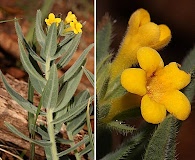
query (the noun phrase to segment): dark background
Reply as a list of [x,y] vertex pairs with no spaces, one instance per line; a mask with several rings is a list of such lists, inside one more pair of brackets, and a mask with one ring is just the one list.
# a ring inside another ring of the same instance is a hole
[[[110,48],[116,53],[126,30],[126,29],[130,15],[136,10],[140,8],[144,8],[149,12],[151,17],[151,21],[160,24],[165,24],[171,29],[172,33],[172,39],[168,46],[163,49],[159,51],[166,65],[167,64],[172,61],[174,62],[181,63],[186,54],[193,48],[195,40],[195,0],[155,0],[151,1],[147,0],[123,0],[119,1],[109,0],[97,0],[96,11],[97,19],[96,17],[97,26],[102,17],[107,13],[109,14],[113,21],[115,20],[113,35],[114,35],[113,42]],[[195,158],[195,111],[193,110],[190,116],[187,120],[183,122],[182,126],[178,135],[177,154],[178,154],[177,158],[180,160],[194,160]]]

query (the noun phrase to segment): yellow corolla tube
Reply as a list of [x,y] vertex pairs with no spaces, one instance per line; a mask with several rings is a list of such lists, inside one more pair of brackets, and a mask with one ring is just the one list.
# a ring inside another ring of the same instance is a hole
[[158,50],[167,45],[171,39],[171,32],[169,28],[165,25],[158,25],[150,21],[150,16],[148,12],[144,9],[139,9],[133,13],[130,18],[128,23],[128,27],[124,38],[122,42],[116,57],[112,63],[111,68],[111,81],[121,74],[123,70],[130,67],[138,62],[137,59],[137,52],[139,48],[144,47],[150,47]]

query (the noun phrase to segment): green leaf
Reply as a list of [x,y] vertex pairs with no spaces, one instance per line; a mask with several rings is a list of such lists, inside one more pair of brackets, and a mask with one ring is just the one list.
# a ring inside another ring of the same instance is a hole
[[18,41],[20,53],[20,58],[24,68],[27,72],[29,75],[30,76],[37,80],[37,82],[41,84],[42,88],[45,86],[46,82],[46,80],[37,72],[32,64],[29,59],[23,46],[21,41],[19,39]]
[[59,42],[58,46],[60,49],[61,51],[62,47],[63,47],[69,43],[69,42],[73,42],[73,40],[76,35],[74,34],[69,34],[65,36],[63,40]]
[[78,46],[81,38],[81,34],[77,34],[76,36],[73,34],[69,34],[71,35],[67,35],[58,45],[57,52],[52,58],[53,59],[60,58],[58,57],[62,56],[60,60],[57,63],[57,67],[59,68],[63,68],[61,67],[67,65],[70,61]]
[[59,82],[60,84],[66,81],[75,74],[75,73],[83,64],[87,55],[92,48],[94,44],[90,44],[83,52],[73,65],[68,69],[65,73],[59,80]]
[[187,96],[190,102],[192,103],[193,99],[195,95],[195,47],[194,47],[185,58],[182,63],[181,68],[183,70],[191,74],[191,81],[189,85],[188,83],[188,86],[183,89],[183,93]]
[[162,123],[161,122],[151,138],[148,145],[146,149],[146,152],[144,156],[144,160],[153,160],[160,159],[158,160],[171,159],[169,160],[175,159],[176,153],[176,138],[178,130],[178,120],[174,117],[171,115],[170,115],[166,117],[166,118]]
[[94,153],[94,142],[92,130],[90,118],[90,106],[89,108],[90,104],[90,98],[87,106],[86,116],[87,122],[87,127],[88,131],[89,139],[92,149],[93,155]]
[[44,58],[45,56],[47,60],[49,58],[50,60],[52,56],[56,53],[57,47],[57,28],[56,23],[53,23],[49,28],[46,39],[45,43],[44,54]]
[[81,125],[86,122],[83,121],[86,119],[86,114],[87,113],[83,112],[81,114],[76,117],[70,122],[67,124],[67,128],[66,129],[71,132],[72,132],[76,129]]
[[81,78],[83,74],[82,68],[78,73],[79,74],[75,74],[69,81],[67,81],[59,93],[58,102],[57,106],[54,111],[56,112],[61,109],[68,104],[68,103],[74,94],[80,82]]
[[100,73],[101,74],[97,74],[96,83],[96,87],[98,100],[104,99],[106,93],[108,88],[109,79],[110,65],[111,64],[106,64]]
[[106,23],[103,27],[102,29],[97,32],[97,43],[96,41],[97,47],[96,47],[97,49],[96,53],[97,66],[101,61],[101,60],[109,54],[109,47],[111,43],[112,33],[112,24],[109,17],[108,19],[107,17],[107,21]]
[[181,69],[185,71],[186,72],[191,73],[194,69],[195,71],[195,45],[194,47],[184,59],[181,65]]
[[[86,110],[85,110],[82,112],[76,117],[70,121],[69,122],[67,125],[67,130],[72,132],[77,129],[84,125],[86,121]],[[87,90],[85,90],[81,92],[74,97],[74,102],[72,104],[72,108],[75,107],[76,107],[76,105],[80,104],[85,100],[87,100],[90,96],[89,91]],[[90,110],[90,114],[92,111],[93,110]]]
[[56,142],[63,144],[65,144],[70,145],[73,141],[70,140],[57,137],[56,140]]
[[0,74],[2,78],[2,80],[8,93],[9,93],[12,98],[13,99],[22,107],[29,112],[35,114],[37,110],[37,108],[35,106],[25,99],[15,91],[14,91],[8,83],[5,78],[1,72],[0,70]]
[[93,73],[92,73],[84,67],[81,68],[83,69],[85,74],[92,85],[94,88],[94,77]]
[[114,79],[110,84],[109,82],[108,89],[108,90],[105,96],[105,100],[109,100],[110,101],[117,98],[122,96],[126,94],[124,93],[128,93],[127,92],[122,86],[120,82],[120,76],[118,76],[118,77]]
[[43,107],[48,108],[55,108],[57,103],[58,93],[58,81],[57,68],[55,64],[53,64],[50,70],[49,78],[44,89],[43,93],[43,97],[42,101],[43,99],[42,105],[43,103]]
[[80,92],[74,97],[74,103],[73,104],[74,106],[80,103],[84,100],[88,99],[90,96],[89,90],[85,90]]
[[117,121],[112,121],[106,124],[106,126],[110,129],[115,131],[121,134],[126,135],[129,133],[131,133],[136,130],[134,127],[129,126],[123,122],[121,121],[115,120]]
[[40,62],[43,66],[45,64],[44,60],[39,57],[33,50],[27,42],[24,37],[24,34],[23,36],[22,30],[18,22],[19,21],[15,21],[15,27],[17,35],[21,42],[24,42],[26,49],[31,56],[38,62]]
[[80,157],[88,153],[92,150],[92,148],[91,144],[88,144],[79,154]]
[[57,63],[57,67],[58,69],[62,68],[66,65],[67,65],[69,61],[70,61],[78,46],[80,42],[81,34],[77,34],[73,39],[72,43],[68,49],[67,50],[67,54],[66,54],[63,56],[62,57]]
[[86,135],[83,139],[72,147],[66,150],[59,153],[58,152],[58,157],[60,157],[69,153],[75,150],[76,149],[78,149],[76,148],[84,144],[89,142],[89,137],[87,136]]
[[[73,119],[67,123],[67,130],[73,132],[73,135],[79,134],[77,133],[80,132],[83,127],[86,123],[86,108],[85,110],[80,113],[82,114],[80,114]],[[93,110],[93,107],[90,107],[90,109],[89,113],[91,114]]]
[[[71,120],[75,118],[77,116],[85,109],[86,109],[87,103],[88,103],[88,99],[79,104],[74,107],[73,107],[66,113],[62,116],[56,119],[54,119],[52,123],[55,124],[62,122],[66,122]],[[93,99],[94,98],[91,98],[91,102]]]
[[48,133],[42,129],[40,128],[42,127],[37,126],[33,129],[40,135],[41,135],[42,139],[46,140],[50,140],[49,137]]
[[128,139],[122,143],[122,145],[118,147],[119,148],[115,151],[110,153],[101,159],[102,160],[106,160],[121,159],[125,159],[125,157],[129,157],[127,155],[132,152],[135,147],[140,144],[144,137],[144,132],[141,132],[137,134]]
[[36,20],[35,31],[37,39],[37,40],[42,48],[44,48],[45,44],[45,40],[46,36],[43,30],[42,25],[42,15],[40,10],[38,10],[36,16]]
[[[69,105],[67,105],[60,110],[56,112],[55,113],[55,117],[56,119],[62,116],[66,113],[67,113],[68,108],[70,107],[70,103],[67,104]],[[63,122],[55,124],[55,134],[58,134],[60,131],[63,124]]]
[[22,138],[27,141],[32,142],[30,143],[34,143],[43,147],[49,146],[52,144],[48,141],[42,140],[34,140],[28,137],[16,129],[14,126],[7,122],[5,122],[6,127],[12,132],[18,136]]

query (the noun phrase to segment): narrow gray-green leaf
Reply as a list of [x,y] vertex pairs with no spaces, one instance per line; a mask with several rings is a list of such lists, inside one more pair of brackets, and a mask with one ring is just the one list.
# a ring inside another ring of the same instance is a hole
[[166,117],[166,118],[158,127],[151,138],[148,145],[146,149],[146,152],[144,156],[144,160],[154,160],[158,159],[161,160],[168,159],[172,160],[175,159],[176,153],[176,138],[178,130],[177,122],[178,124],[178,122],[176,118],[171,115],[170,115]]
[[24,140],[28,141],[32,143],[34,143],[43,147],[48,146],[52,145],[51,144],[49,141],[41,140],[34,140],[28,137],[15,128],[14,126],[7,122],[4,122],[7,128],[12,132],[18,136],[24,139]]
[[87,123],[87,127],[88,131],[89,139],[92,149],[93,155],[94,153],[94,142],[92,130],[90,118],[90,102],[91,104],[90,100],[91,99],[89,99],[87,107],[86,115]]
[[70,140],[57,137],[56,140],[58,143],[70,145],[73,141]]
[[[71,120],[81,113],[84,109],[86,109],[88,101],[89,100],[86,100],[81,103],[70,109],[67,113],[60,117],[56,119],[54,119],[52,123],[56,124],[62,122],[66,122]],[[92,98],[91,101],[93,100]]]
[[49,78],[44,89],[43,94],[43,100],[42,98],[43,102],[41,103],[43,103],[43,107],[48,108],[52,108],[56,107],[58,95],[58,80],[57,69],[55,64],[53,64],[50,70]]
[[94,74],[92,73],[84,67],[81,68],[83,69],[85,74],[92,85],[94,88]]
[[68,104],[68,103],[74,94],[80,82],[81,78],[83,74],[83,70],[82,69],[77,73],[79,74],[75,74],[70,80],[66,82],[59,94],[58,100],[58,104],[54,111],[55,111],[55,112],[59,110]]
[[87,136],[86,135],[83,139],[72,147],[66,150],[59,153],[58,152],[58,157],[60,157],[69,153],[75,150],[76,148],[77,150],[77,146],[78,147],[88,142],[89,142],[89,137]]
[[45,54],[46,58],[50,58],[56,53],[57,45],[57,28],[56,23],[53,23],[49,28],[46,39],[44,51],[44,56]]
[[36,16],[36,22],[35,31],[37,39],[37,40],[42,48],[44,48],[46,35],[45,34],[42,27],[42,15],[40,10],[38,10]]
[[38,80],[34,77],[30,75],[29,76],[30,80],[32,84],[32,85],[37,92],[41,95],[44,88],[44,87],[41,82],[40,84],[40,81],[36,81]]
[[74,101],[73,105],[79,104],[80,103],[84,100],[88,99],[90,96],[89,90],[84,90],[79,93],[74,97]]
[[[89,153],[92,149],[91,144],[90,146],[90,142],[79,154],[80,156],[84,156],[82,155]],[[93,156],[92,155],[92,157],[93,157]]]
[[102,160],[110,160],[119,159],[117,160],[122,159],[126,159],[126,158],[129,153],[134,153],[132,152],[135,147],[139,144],[140,144],[144,137],[144,132],[141,132],[137,134],[123,142],[116,150],[108,154],[101,159]]
[[24,42],[26,48],[28,52],[36,61],[41,63],[42,64],[46,63],[43,61],[45,60],[43,60],[37,55],[26,41],[22,32],[22,30],[18,22],[19,21],[15,21],[15,27],[17,35],[21,42]]
[[5,78],[1,72],[0,70],[0,74],[2,78],[2,80],[8,93],[9,93],[12,98],[13,99],[22,107],[29,112],[35,114],[37,110],[37,108],[35,106],[25,99],[15,91],[14,91],[8,83]]
[[23,65],[23,66],[27,72],[30,76],[34,77],[34,79],[35,79],[41,84],[43,85],[41,86],[45,86],[46,82],[46,80],[37,72],[32,64],[29,59],[23,46],[20,40],[18,39],[19,48],[20,52],[20,58]]
[[67,128],[66,129],[70,132],[71,131],[72,132],[83,123],[86,118],[86,114],[87,113],[83,112],[81,114],[76,117],[70,122],[67,124]]
[[99,64],[103,58],[107,56],[109,53],[109,47],[111,43],[112,28],[112,24],[109,18],[107,18],[107,22],[103,27],[102,29],[97,32],[97,48],[96,46],[97,50],[96,53],[97,64]]
[[106,126],[110,129],[115,131],[121,134],[126,135],[129,133],[133,133],[131,132],[135,131],[135,128],[127,125],[127,124],[124,123],[120,121],[112,121],[106,124]]
[[90,50],[93,48],[94,44],[90,44],[83,52],[73,65],[66,71],[64,75],[60,78],[59,83],[62,83],[66,81],[75,74],[76,71],[82,66],[85,59]]
[[192,50],[187,55],[184,59],[181,65],[181,69],[185,71],[186,72],[190,73],[191,72],[195,69],[195,45]]
[[73,39],[73,41],[69,48],[67,49],[67,53],[63,56],[62,57],[57,63],[57,67],[58,69],[63,67],[68,64],[68,63],[71,59],[77,48],[79,44],[81,36],[81,34],[77,34]]

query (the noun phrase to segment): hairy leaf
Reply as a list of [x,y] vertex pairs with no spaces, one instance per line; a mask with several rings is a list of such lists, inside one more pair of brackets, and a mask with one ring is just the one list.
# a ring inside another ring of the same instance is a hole
[[7,91],[14,100],[22,107],[29,112],[35,114],[37,110],[37,108],[35,106],[25,99],[15,91],[14,91],[8,83],[5,78],[1,72],[0,70],[0,74],[2,78],[2,80],[4,84]]
[[109,53],[109,47],[111,43],[112,28],[112,24],[109,18],[107,18],[107,22],[106,23],[103,27],[102,29],[97,32],[97,49],[96,54],[97,52],[96,56],[97,64],[99,64],[103,58],[107,56]]
[[87,55],[92,48],[94,44],[92,44],[88,46],[83,52],[73,65],[69,68],[59,80],[59,82],[60,84],[66,81],[74,75],[77,70],[78,72],[78,70],[83,64],[85,60]]
[[58,81],[57,68],[55,64],[53,64],[50,70],[49,78],[44,89],[43,93],[42,97],[43,95],[42,101],[43,107],[48,108],[52,108],[56,107],[58,95]]
[[[36,20],[35,31],[37,39],[37,40],[42,48],[44,48],[46,35],[45,34],[42,27],[42,15],[40,10],[38,10],[36,16]],[[44,56],[43,58],[45,58]]]
[[161,160],[168,159],[172,160],[175,159],[176,147],[176,138],[178,130],[178,120],[174,117],[171,115],[170,115],[166,117],[166,118],[158,127],[151,138],[148,145],[146,149],[146,152],[144,156],[144,160],[154,160],[158,159]]
[[5,122],[6,127],[12,132],[22,138],[26,140],[27,141],[32,142],[30,143],[34,143],[43,147],[49,146],[52,144],[48,141],[42,140],[34,140],[28,137],[16,129],[14,126],[7,122]]

